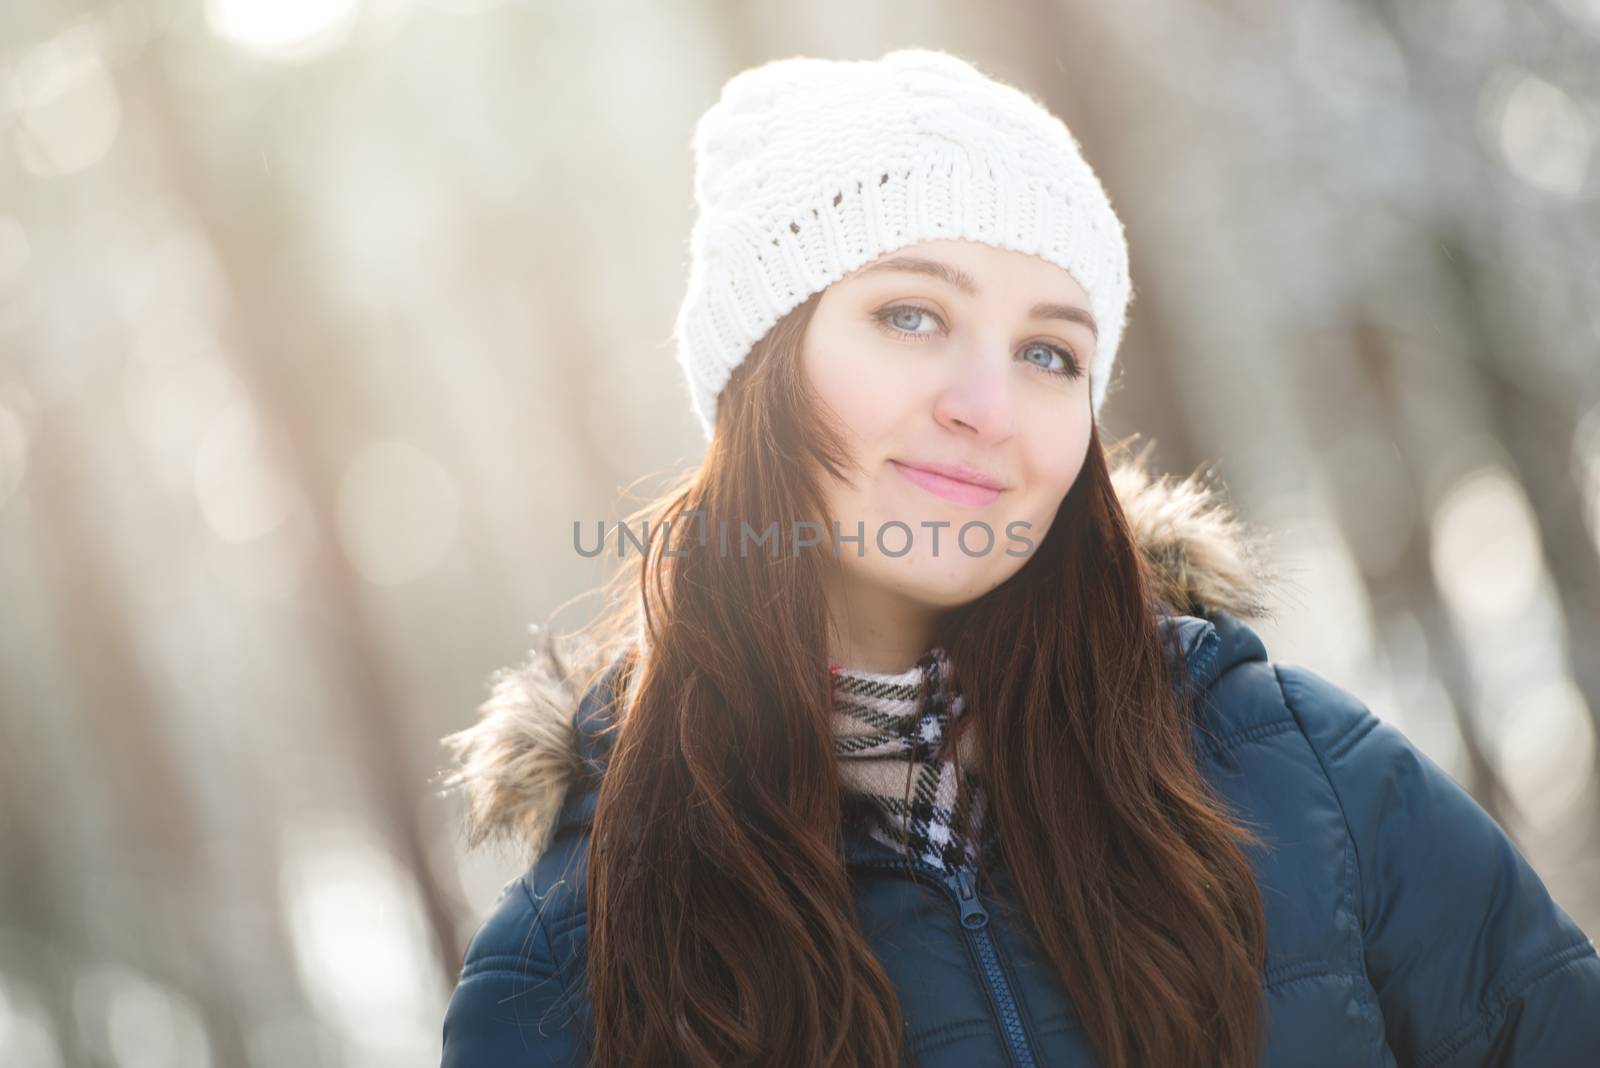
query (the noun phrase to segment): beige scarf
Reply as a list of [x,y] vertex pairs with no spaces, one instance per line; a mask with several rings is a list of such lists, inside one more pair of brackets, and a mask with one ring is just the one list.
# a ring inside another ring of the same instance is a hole
[[[945,871],[975,867],[985,811],[976,740],[970,727],[960,732],[955,752],[939,759],[941,744],[962,722],[965,700],[953,687],[948,656],[942,647],[934,646],[903,674],[869,673],[832,664],[834,747],[845,789],[852,797],[868,801],[868,832],[879,841]],[[967,793],[966,811],[958,811],[957,784],[959,776]]]

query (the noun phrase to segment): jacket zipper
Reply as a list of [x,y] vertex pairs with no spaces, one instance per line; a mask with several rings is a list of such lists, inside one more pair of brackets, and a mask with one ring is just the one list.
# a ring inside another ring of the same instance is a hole
[[[987,928],[989,916],[979,897],[972,872],[968,869],[959,869],[953,873],[944,873],[920,862],[911,862],[910,871],[935,878],[952,894],[960,911],[960,922],[998,1016],[1013,1063],[1019,1068],[1037,1068],[1037,1063],[1027,1037],[1020,1008],[1007,977],[999,946]],[[906,870],[909,864],[904,860],[864,860],[855,863],[861,866]]]
[[1013,1058],[1021,1068],[1035,1068],[1036,1063],[1025,1033],[1020,1010],[1006,977],[998,945],[987,929],[988,915],[978,896],[972,873],[967,869],[960,869],[944,878],[946,885],[954,892],[961,911],[961,922],[976,953],[991,994],[998,1008],[1003,1030],[1009,1043]]

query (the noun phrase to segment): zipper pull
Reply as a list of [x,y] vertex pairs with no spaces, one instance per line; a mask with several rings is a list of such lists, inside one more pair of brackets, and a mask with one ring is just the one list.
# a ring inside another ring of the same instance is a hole
[[947,884],[955,891],[961,911],[960,920],[964,928],[977,929],[984,927],[988,921],[988,914],[979,900],[972,874],[968,869],[959,869],[946,877]]

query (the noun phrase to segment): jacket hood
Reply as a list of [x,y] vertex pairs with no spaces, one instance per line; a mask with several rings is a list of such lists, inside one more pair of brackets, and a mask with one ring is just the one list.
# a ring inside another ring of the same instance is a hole
[[[592,817],[594,791],[568,791],[569,783],[596,775],[612,737],[602,732],[615,660],[608,666],[578,640],[559,638],[536,623],[528,628],[534,641],[521,663],[494,671],[473,725],[442,738],[453,764],[434,778],[446,793],[461,793],[465,800],[465,832],[469,849],[490,841],[508,842],[536,861],[558,825]],[[1149,564],[1157,596],[1167,608],[1162,625],[1177,626],[1195,687],[1204,692],[1233,662],[1265,656],[1259,639],[1240,618],[1268,618],[1278,574],[1267,558],[1268,535],[1238,519],[1219,490],[1197,472],[1183,479],[1152,476],[1145,466],[1150,449],[1112,469],[1112,480],[1135,540]]]

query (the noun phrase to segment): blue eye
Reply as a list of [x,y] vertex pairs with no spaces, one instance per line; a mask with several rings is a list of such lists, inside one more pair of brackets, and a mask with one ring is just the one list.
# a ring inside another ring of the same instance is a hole
[[[1042,373],[1072,380],[1082,377],[1083,369],[1072,351],[1066,347],[1034,341],[1023,348],[1024,361]],[[915,324],[921,316],[939,322],[938,317],[932,312],[917,305],[895,304],[875,312],[873,318],[896,335],[919,340],[931,336],[929,332],[913,329],[910,324]],[[1037,350],[1048,354],[1043,364],[1026,357]],[[1050,366],[1049,360],[1051,356],[1060,358],[1061,366]]]
[[896,305],[885,309],[877,315],[879,321],[884,322],[897,332],[911,334],[919,334],[924,333],[902,323],[910,322],[914,324],[919,316],[934,317],[930,311],[911,305]]
[[1070,379],[1075,379],[1081,376],[1082,370],[1071,351],[1059,346],[1039,342],[1030,344],[1023,350],[1025,354],[1037,351],[1045,353],[1047,361],[1051,357],[1059,358],[1063,366],[1058,368],[1036,363],[1034,365],[1047,373],[1063,375]]

